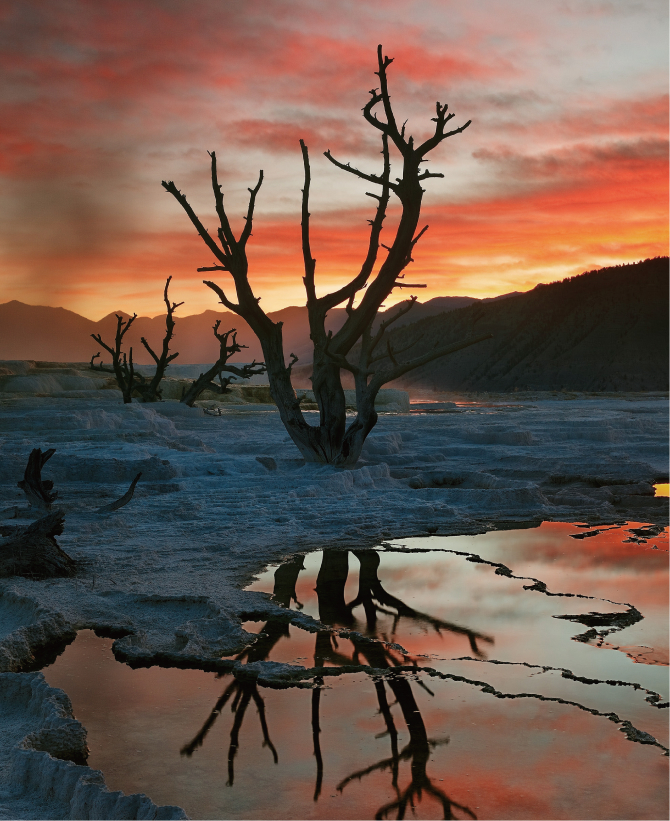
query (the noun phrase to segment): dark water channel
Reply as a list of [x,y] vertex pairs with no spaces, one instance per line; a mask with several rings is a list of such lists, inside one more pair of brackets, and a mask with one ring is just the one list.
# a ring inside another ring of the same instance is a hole
[[638,524],[603,528],[547,523],[538,528],[471,536],[406,539],[375,550],[319,552],[293,558],[264,572],[250,588],[270,594],[299,621],[306,614],[328,628],[310,632],[283,619],[244,624],[260,637],[239,658],[240,662],[274,661],[307,667],[301,687],[277,689],[227,675],[155,667],[135,670],[114,660],[110,641],[85,630],[44,673],[49,683],[66,691],[89,734],[90,765],[103,771],[110,789],[148,793],[157,804],[180,804],[192,818],[377,818],[640,819],[668,818],[668,759],[659,745],[668,744],[668,643],[668,535]]

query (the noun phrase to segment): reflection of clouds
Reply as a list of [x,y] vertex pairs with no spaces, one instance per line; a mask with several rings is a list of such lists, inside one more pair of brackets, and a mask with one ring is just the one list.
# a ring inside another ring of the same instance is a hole
[[[332,800],[336,785],[353,772],[390,755],[390,745],[373,682],[363,676],[330,679],[320,702],[321,747],[324,770],[323,795],[315,806],[313,800],[315,767],[310,718],[311,691],[262,689],[268,720],[280,761],[275,767],[270,751],[262,749],[262,732],[256,720],[246,722],[241,729],[234,788],[225,787],[225,765],[232,713],[222,715],[201,749],[191,758],[179,757],[179,749],[219,698],[226,682],[200,671],[153,668],[134,671],[115,661],[108,650],[110,642],[84,632],[65,652],[75,664],[52,666],[45,671],[50,684],[63,687],[72,698],[75,714],[87,727],[91,766],[102,769],[112,789],[149,792],[154,802],[183,805],[191,817],[240,817],[297,818],[324,817],[327,810],[337,817],[373,817],[379,806],[392,799],[388,773],[373,773],[360,782],[352,782]],[[430,738],[450,737],[449,744],[433,748],[428,773],[436,785],[481,817],[666,818],[667,766],[657,750],[629,743],[611,722],[563,705],[528,700],[496,699],[462,683],[429,680],[434,698],[412,682],[413,695]],[[411,738],[395,707],[399,750]],[[410,781],[409,762],[400,763],[398,785],[404,789]]]
[[[539,527],[525,530],[493,531],[476,536],[451,536],[445,544],[437,541],[405,539],[402,544],[419,548],[432,547],[474,552],[488,560],[515,563],[515,573],[525,573],[522,563],[546,564],[552,567],[580,569],[587,567],[606,569],[604,565],[628,565],[638,574],[654,572],[667,565],[667,559],[660,555],[648,554],[641,561],[639,548],[624,542],[631,527],[636,527],[635,523],[604,530],[596,536],[581,540],[568,539],[568,535],[584,531],[572,524],[557,522],[544,522]],[[667,527],[661,536],[649,539],[649,543],[667,544],[668,532]]]
[[[656,691],[665,687],[657,672],[636,664],[634,673],[626,654],[592,647],[570,639],[584,632],[582,625],[552,617],[592,612],[625,612],[628,605],[609,602],[631,603],[643,613],[644,620],[608,637],[607,647],[618,644],[651,646],[658,653],[667,653],[667,554],[650,550],[639,552],[647,546],[622,542],[632,525],[605,531],[586,539],[572,539],[569,534],[581,532],[573,524],[545,523],[540,528],[492,532],[476,536],[414,538],[401,542],[409,548],[454,550],[473,553],[489,561],[504,563],[514,575],[540,579],[551,593],[581,594],[590,598],[549,596],[522,588],[532,582],[497,575],[490,565],[468,562],[465,557],[445,552],[382,552],[379,577],[386,590],[411,607],[448,621],[495,637],[495,659],[570,668],[577,674],[604,679],[636,680]],[[440,636],[423,623],[378,613],[376,633],[381,639],[403,645],[413,657],[423,655],[445,659],[471,654],[465,636],[443,632]],[[297,585],[298,597],[309,615],[320,618],[314,586],[322,554],[308,555]],[[357,592],[358,560],[351,553],[345,598],[352,602]],[[296,655],[309,656],[309,649],[293,650],[285,645],[276,660],[291,661]],[[362,607],[353,610],[354,629],[365,633],[365,616]],[[267,572],[252,588],[272,591],[271,572]],[[445,663],[431,659],[418,663],[445,669]]]

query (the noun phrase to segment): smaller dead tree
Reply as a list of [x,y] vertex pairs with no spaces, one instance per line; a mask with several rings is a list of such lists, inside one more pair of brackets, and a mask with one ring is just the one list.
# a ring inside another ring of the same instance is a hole
[[102,362],[96,368],[92,362],[101,354],[95,354],[91,360],[91,369],[113,373],[123,396],[124,403],[131,403],[133,394],[138,395],[142,402],[156,402],[162,398],[160,383],[170,362],[180,354],[169,354],[169,344],[173,337],[175,324],[174,317],[175,310],[185,303],[171,303],[168,296],[168,289],[172,276],[167,278],[164,290],[164,301],[166,305],[166,331],[163,341],[160,356],[153,350],[145,338],[141,336],[141,342],[156,364],[155,374],[150,380],[134,370],[132,346],[127,357],[122,350],[123,338],[137,317],[137,313],[125,320],[117,314],[117,326],[114,347],[107,345],[102,339],[100,334],[90,335],[112,356],[112,371],[103,367]]
[[[190,407],[191,407],[203,391],[208,390],[222,394],[226,392],[229,384],[237,377],[241,379],[247,379],[255,375],[260,375],[266,372],[264,364],[254,361],[250,364],[239,367],[227,364],[229,358],[249,346],[238,344],[236,328],[219,334],[220,320],[217,320],[213,328],[214,335],[219,342],[220,349],[219,356],[215,364],[208,370],[200,375],[184,393],[180,401]],[[223,377],[222,372],[230,373],[231,377]],[[218,386],[213,380],[218,377]]]
[[145,378],[134,370],[132,346],[127,356],[121,349],[123,338],[136,318],[136,314],[126,320],[121,315],[117,314],[117,326],[114,347],[107,345],[102,339],[100,334],[91,334],[92,338],[105,348],[110,354],[112,358],[112,370],[104,367],[102,361],[95,367],[94,360],[100,356],[100,351],[92,356],[90,365],[91,369],[114,374],[119,388],[122,394],[124,403],[131,403],[134,390]]
[[171,303],[168,297],[168,288],[172,277],[168,277],[166,283],[164,291],[164,301],[167,309],[166,320],[166,333],[163,340],[160,356],[155,353],[144,337],[140,338],[142,343],[156,364],[156,371],[145,390],[140,390],[143,402],[161,400],[160,383],[170,362],[178,356],[178,352],[169,354],[169,344],[173,336],[175,323],[173,316],[175,310],[185,303]]

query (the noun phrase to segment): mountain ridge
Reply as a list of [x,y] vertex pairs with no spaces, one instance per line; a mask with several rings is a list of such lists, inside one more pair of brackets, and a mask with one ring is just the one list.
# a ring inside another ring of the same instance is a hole
[[420,356],[435,347],[490,333],[492,338],[432,362],[408,373],[394,385],[415,392],[418,388],[444,392],[539,390],[627,391],[668,391],[668,257],[658,257],[635,263],[599,269],[552,283],[538,285],[532,290],[500,302],[472,304],[443,315],[435,315],[389,333],[391,344],[398,350],[411,345],[411,357]]
[[[75,362],[87,361],[99,350],[105,362],[110,356],[90,337],[98,333],[107,344],[113,344],[117,323],[116,314],[128,319],[131,315],[122,310],[112,311],[96,322],[63,307],[35,306],[14,300],[0,304],[0,359]],[[247,347],[230,361],[263,360],[260,344],[244,319],[231,312],[208,309],[200,313],[184,316],[175,315],[176,325],[171,350],[180,352],[175,364],[207,363],[215,361],[218,355],[218,344],[211,329],[217,320],[221,320],[221,330],[237,329],[239,342]],[[288,306],[267,314],[274,321],[282,321],[286,356],[295,353],[302,364],[311,362],[312,351],[306,306]],[[144,336],[155,351],[160,348],[165,331],[165,314],[154,317],[138,316],[123,341],[126,353],[132,346],[134,361],[141,366],[154,363],[139,340]],[[401,320],[400,325],[413,321],[412,316],[418,311],[418,318],[460,306],[462,300],[480,301],[470,297],[438,297],[425,303],[419,303]],[[328,313],[325,330],[337,331],[347,318],[345,308],[335,308]],[[380,323],[388,311],[380,314],[376,321]]]

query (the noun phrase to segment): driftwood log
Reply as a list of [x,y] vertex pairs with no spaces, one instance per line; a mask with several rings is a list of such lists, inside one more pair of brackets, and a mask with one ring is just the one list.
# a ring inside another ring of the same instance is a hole
[[42,579],[56,577],[67,577],[75,574],[75,561],[59,547],[54,537],[63,533],[64,523],[64,513],[61,509],[52,512],[24,528],[16,528],[7,541],[0,545],[0,577],[21,576],[33,579]]
[[132,481],[128,491],[117,500],[96,510],[95,512],[101,514],[113,512],[126,505],[132,498],[137,484],[143,473],[139,472]]
[[46,511],[50,510],[52,504],[58,496],[57,492],[53,492],[53,481],[41,479],[41,471],[45,464],[55,453],[55,449],[51,448],[42,453],[41,448],[36,448],[31,451],[24,473],[24,479],[16,484],[24,491],[30,506]]

